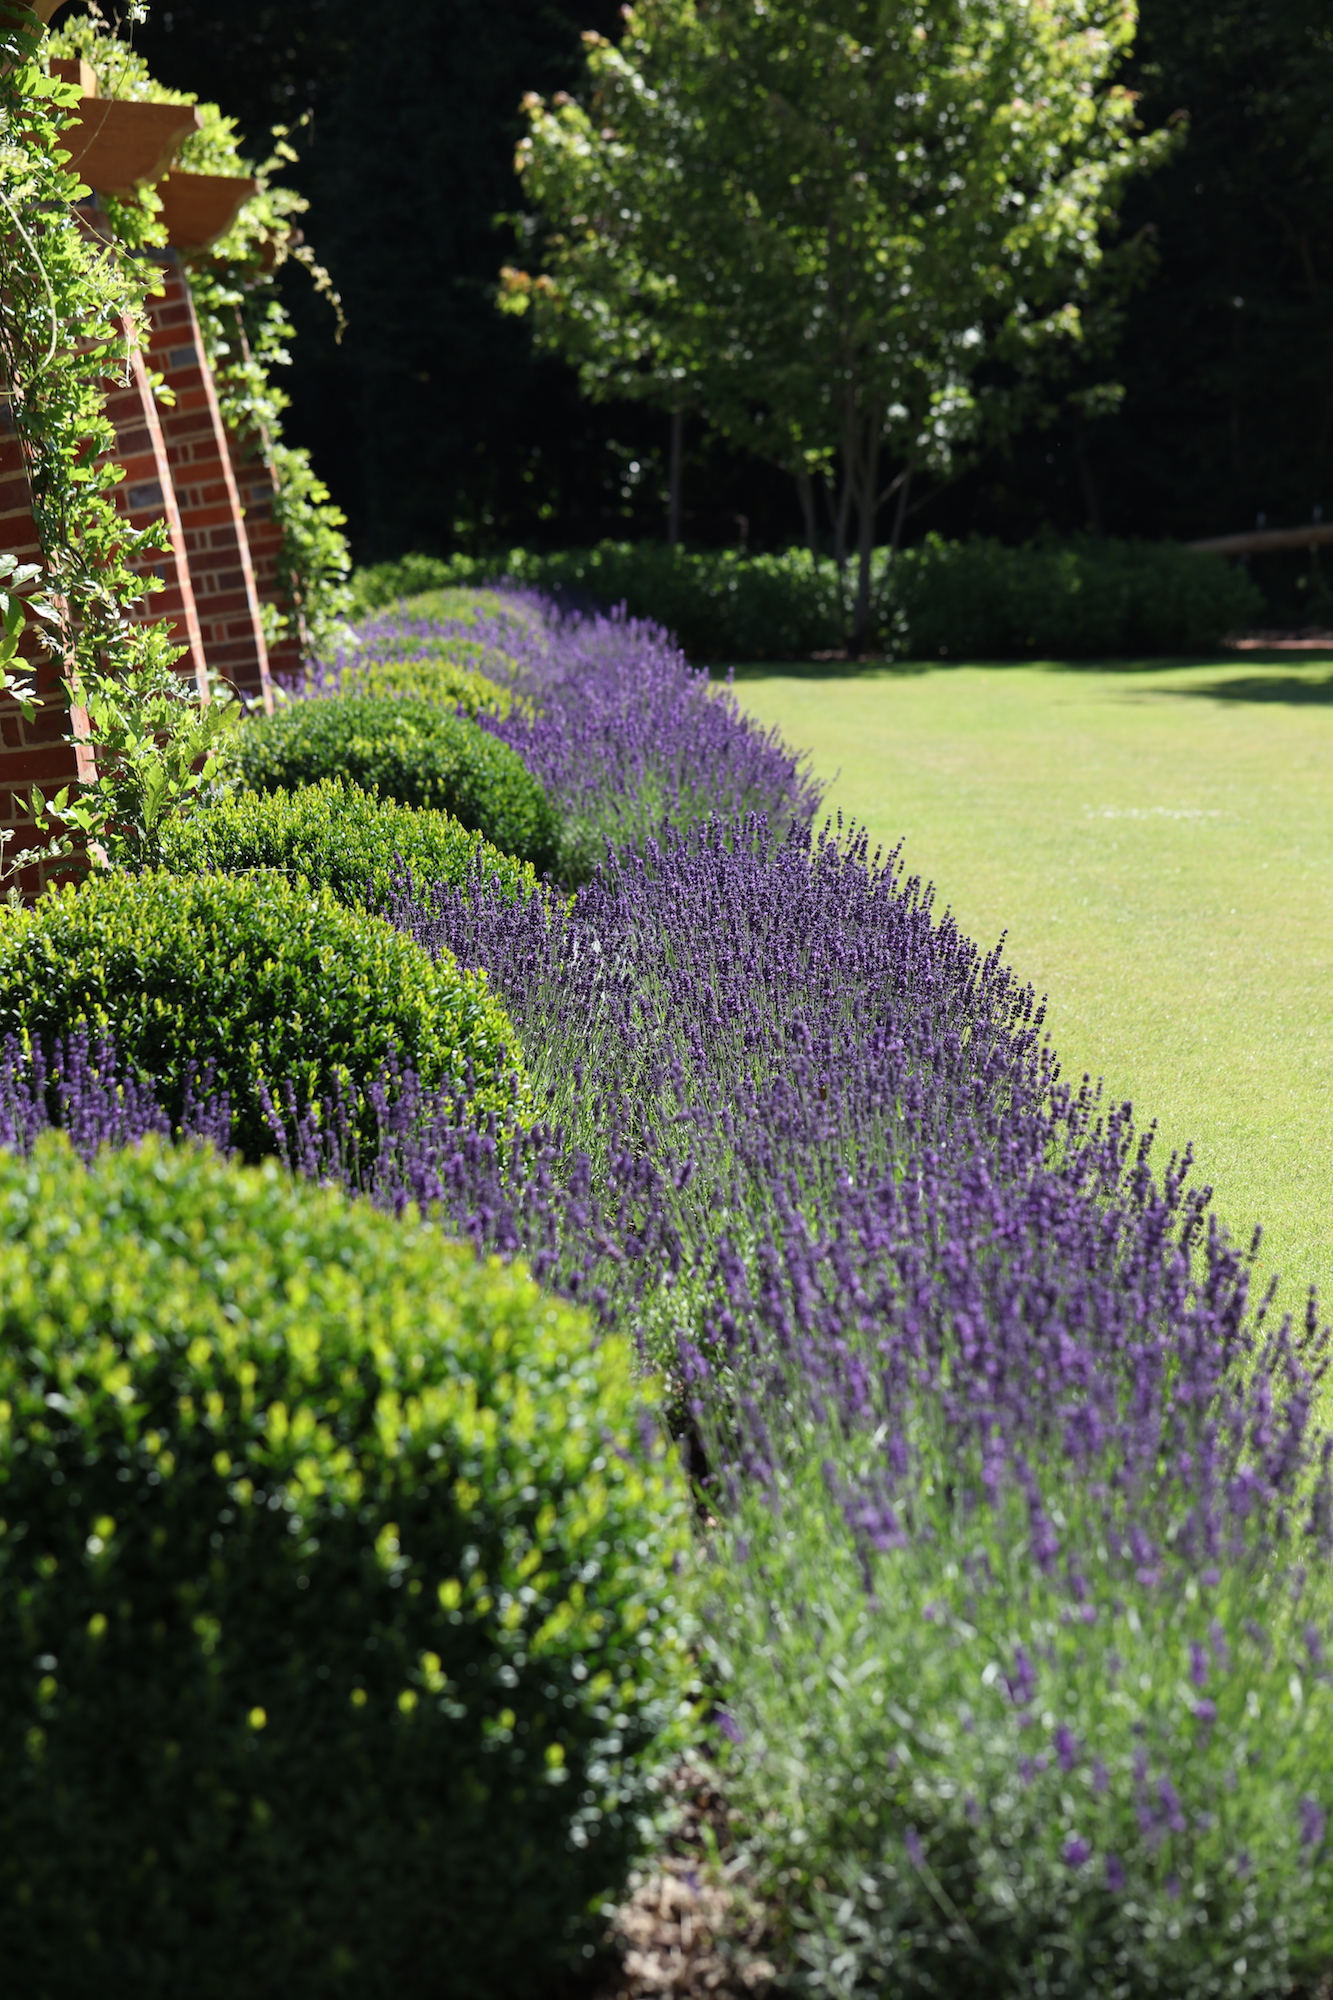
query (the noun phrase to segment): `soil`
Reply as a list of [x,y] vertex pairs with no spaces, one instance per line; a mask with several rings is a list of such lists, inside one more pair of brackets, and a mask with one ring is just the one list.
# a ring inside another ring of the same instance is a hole
[[628,1899],[616,1910],[606,1941],[616,1963],[610,1978],[602,1986],[596,2000],[764,2000],[776,1980],[776,1968],[765,1952],[769,1919],[746,1880],[745,1855],[734,1853],[727,1810],[707,1766],[688,1760],[679,1765],[669,1781],[677,1812],[676,1827],[651,1865],[630,1878]]

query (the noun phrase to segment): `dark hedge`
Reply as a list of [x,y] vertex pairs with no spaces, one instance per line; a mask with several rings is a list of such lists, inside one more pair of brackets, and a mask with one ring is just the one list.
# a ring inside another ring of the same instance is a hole
[[[885,549],[875,551],[876,646],[901,659],[1086,658],[1186,653],[1212,648],[1228,633],[1257,622],[1264,606],[1246,571],[1170,543],[1054,538],[1016,549],[978,536],[958,543],[931,536],[890,563]],[[624,605],[630,615],[668,626],[692,659],[713,661],[796,660],[846,647],[851,603],[833,562],[797,549],[778,554],[673,549],[661,544],[604,543],[593,549],[540,553],[518,549],[486,559],[457,556],[445,562],[416,557],[358,572],[353,581],[364,612],[385,606],[409,589],[426,591],[505,578],[579,604]]]

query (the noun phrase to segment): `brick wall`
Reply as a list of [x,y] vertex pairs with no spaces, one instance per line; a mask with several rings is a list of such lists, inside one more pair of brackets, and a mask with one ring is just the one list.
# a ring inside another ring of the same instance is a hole
[[244,441],[228,432],[233,468],[241,499],[259,603],[275,607],[288,621],[285,638],[268,649],[272,676],[285,681],[298,679],[303,672],[305,651],[301,636],[299,616],[281,579],[280,561],[283,533],[272,515],[276,476],[266,456],[264,438],[252,436]]
[[270,665],[262,629],[256,580],[230,449],[188,284],[175,251],[155,252],[164,286],[163,296],[151,300],[149,360],[175,395],[175,407],[162,410],[161,421],[205,659],[211,669],[272,707]]
[[[28,723],[13,698],[0,694],[0,828],[15,832],[9,852],[41,840],[17,802],[28,798],[33,782],[50,794],[84,774],[89,755],[65,742],[68,712],[59,664],[42,653],[40,628],[30,621],[19,650],[34,677],[43,705]],[[24,563],[43,560],[33,515],[26,467],[7,398],[0,401],[0,549]],[[26,894],[35,894],[44,878],[69,872],[58,864],[44,864],[24,871],[17,881]]]
[[176,642],[187,650],[180,671],[193,672],[201,689],[206,688],[205,653],[190,572],[182,518],[178,508],[159,407],[148,377],[143,357],[136,349],[131,355],[125,378],[108,382],[106,409],[116,433],[115,457],[126,475],[114,492],[117,510],[135,530],[164,521],[170,547],[149,553],[135,566],[139,574],[155,574],[164,587],[146,594],[141,604],[144,621],[168,620]]

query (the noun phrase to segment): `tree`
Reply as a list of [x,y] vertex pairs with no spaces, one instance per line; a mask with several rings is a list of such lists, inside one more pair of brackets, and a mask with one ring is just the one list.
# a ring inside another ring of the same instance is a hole
[[575,361],[588,391],[698,404],[716,426],[806,481],[820,475],[836,483],[835,542],[841,556],[854,523],[858,567],[852,640],[864,643],[871,625],[871,553],[883,502],[898,496],[897,523],[914,473],[947,470],[970,445],[1014,427],[1032,408],[1042,373],[1076,347],[1125,179],[1164,156],[1171,135],[1140,133],[1131,95],[1109,81],[1134,36],[1131,0],[645,0],[628,12],[620,46],[589,33],[587,100],[530,98],[518,169],[544,228],[544,272],[507,271],[504,303],[534,313],[540,338]]

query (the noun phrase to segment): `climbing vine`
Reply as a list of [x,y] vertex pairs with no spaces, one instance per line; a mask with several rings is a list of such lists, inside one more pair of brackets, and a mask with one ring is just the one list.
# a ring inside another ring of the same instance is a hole
[[138,623],[134,612],[153,583],[135,572],[134,562],[165,544],[161,524],[136,532],[116,513],[112,491],[122,475],[112,456],[115,438],[104,404],[107,378],[124,377],[143,329],[145,269],[116,242],[98,242],[81,230],[74,203],[88,192],[68,169],[60,141],[79,91],[44,74],[42,31],[27,9],[11,12],[11,0],[0,10],[0,371],[0,419],[16,433],[25,457],[43,560],[48,641],[68,684],[77,687],[89,675],[155,670],[178,653],[164,625]]
[[[328,276],[302,237],[298,222],[309,204],[279,177],[298,157],[287,128],[275,128],[271,153],[260,163],[245,159],[235,122],[216,106],[158,84],[132,45],[113,31],[95,5],[47,37],[49,55],[80,58],[92,68],[104,96],[197,105],[203,125],[183,146],[178,163],[189,172],[252,177],[259,185],[226,235],[206,251],[183,256],[224,419],[247,451],[273,478],[272,510],[283,537],[279,560],[283,587],[299,625],[303,650],[321,651],[350,610],[349,553],[342,530],[346,521],[302,449],[284,442],[281,423],[289,401],[274,373],[287,365],[293,330],[273,280],[287,261],[301,263],[342,324],[341,304]],[[166,243],[158,195],[146,188],[132,201],[101,200],[119,240],[129,248],[151,248]],[[263,607],[270,644],[288,636],[290,620],[273,606]]]

